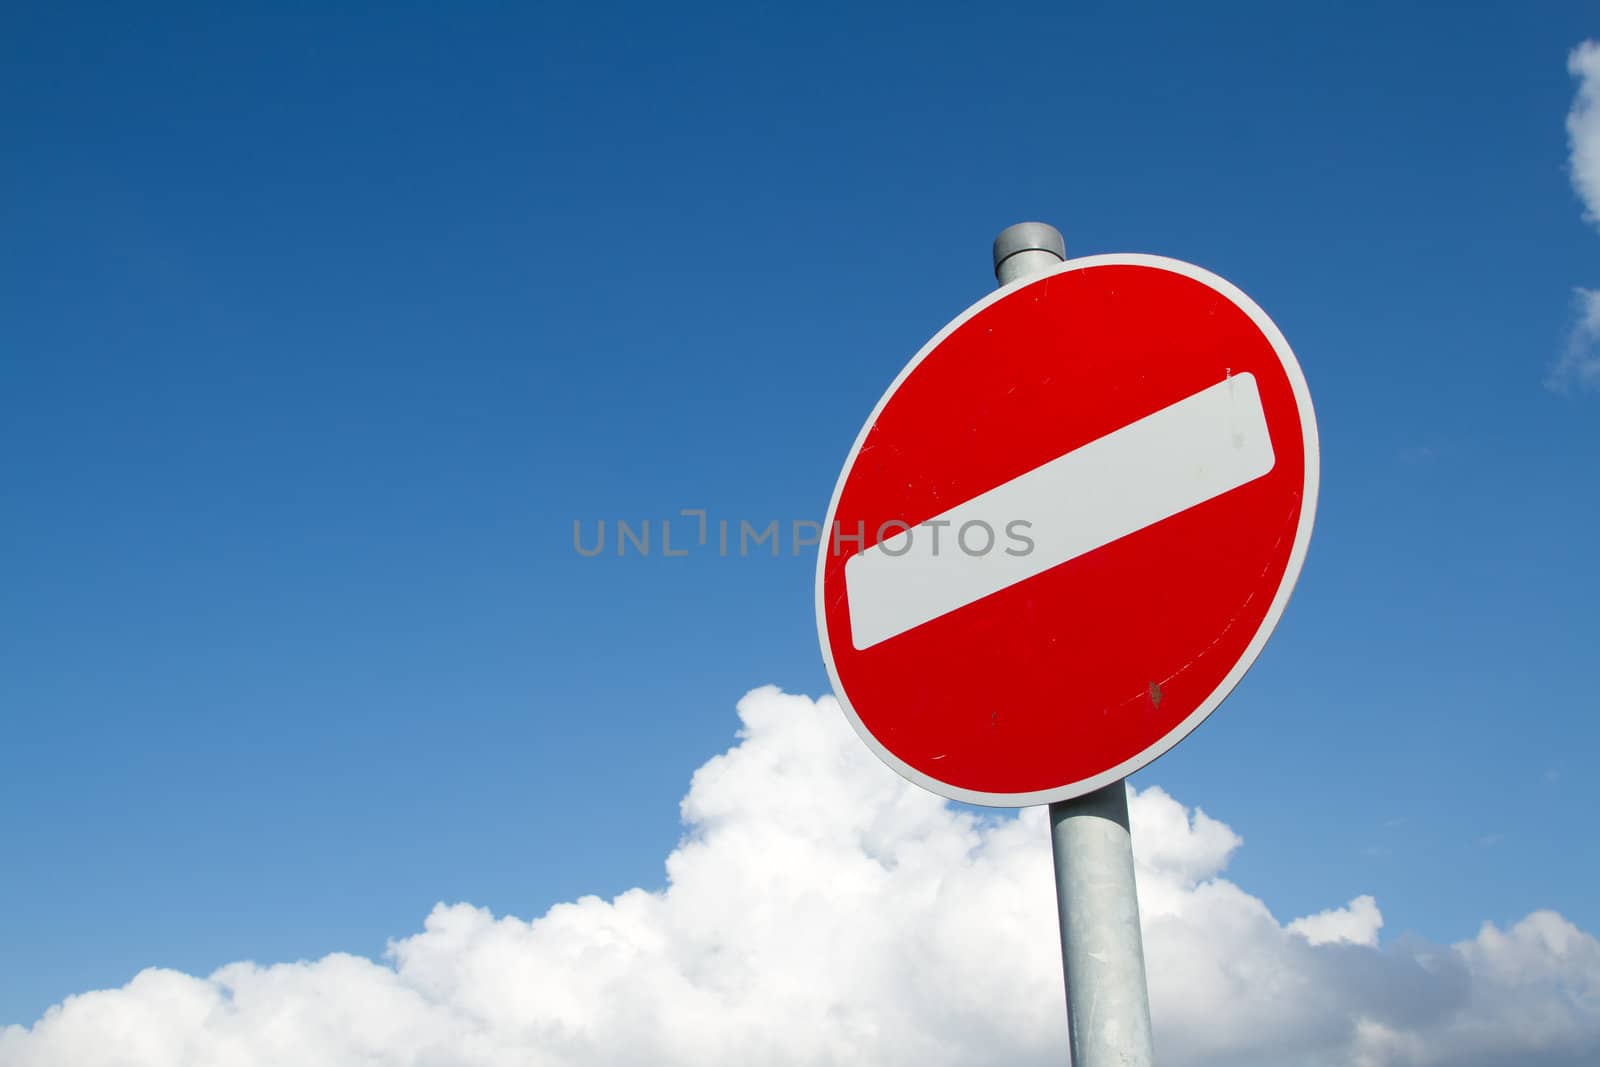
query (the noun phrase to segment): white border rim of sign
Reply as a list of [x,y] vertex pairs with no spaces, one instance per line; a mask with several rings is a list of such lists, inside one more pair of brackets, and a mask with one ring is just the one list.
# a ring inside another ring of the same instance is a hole
[[[1283,333],[1258,305],[1235,285],[1203,268],[1169,257],[1137,253],[1110,253],[1071,259],[1048,271],[1002,287],[972,304],[930,339],[904,367],[882,395],[854,441],[835,486],[826,515],[816,571],[814,603],[820,646],[834,694],[857,735],[883,762],[913,784],[951,800],[992,807],[1021,807],[1048,804],[1081,796],[1125,778],[1153,762],[1183,740],[1227,698],[1253,664],[1279,622],[1300,575],[1314,524],[1320,479],[1320,445],[1314,410],[1303,372]],[[1170,271],[1201,283],[1236,304],[1268,338],[1288,377],[1301,422],[1305,459],[1305,483],[1300,517],[1286,569],[1263,621],[1233,668],[1192,714],[1140,753],[1100,774],[1051,788],[1019,793],[998,793],[966,789],[940,781],[904,763],[879,742],[864,725],[849,701],[832,656],[823,597],[824,575],[832,540],[831,533],[841,493],[866,437],[882,411],[911,372],[954,331],[987,307],[1025,288],[1077,270],[1106,265],[1135,265]]]

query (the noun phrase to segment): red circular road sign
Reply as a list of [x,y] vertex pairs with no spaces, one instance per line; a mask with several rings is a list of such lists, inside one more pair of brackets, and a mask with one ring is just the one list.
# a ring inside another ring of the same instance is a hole
[[1309,392],[1294,355],[1274,323],[1238,288],[1200,268],[1158,256],[1111,255],[1082,258],[998,291],[960,314],[915,356],[885,393],[854,444],[832,497],[818,565],[816,607],[823,654],[837,695],[860,736],[884,761],[916,784],[957,800],[1003,806],[1049,803],[1085,793],[1126,776],[1170,749],[1221,703],[1252,663],[1281,616],[1306,554],[1318,490],[1318,438]]

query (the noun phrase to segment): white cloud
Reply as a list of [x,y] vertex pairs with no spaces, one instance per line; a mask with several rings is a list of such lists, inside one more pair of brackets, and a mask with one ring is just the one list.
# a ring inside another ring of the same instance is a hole
[[1571,176],[1574,187],[1585,206],[1585,218],[1600,227],[1600,42],[1586,41],[1569,53],[1568,72],[1579,80],[1579,88],[1566,120],[1569,139]]
[[[421,932],[392,943],[383,962],[342,955],[272,966],[234,963],[205,978],[149,969],[119,989],[72,997],[31,1026],[0,1030],[3,1067],[347,1067],[587,1067],[591,1065],[1060,1064],[1067,1044],[1044,811],[991,819],[955,809],[897,779],[860,745],[831,698],[815,702],[767,688],[740,701],[741,742],[699,769],[681,806],[689,834],[668,859],[666,889],[563,904],[528,922],[465,905],[436,906]],[[1600,1056],[1600,942],[1547,911],[1452,946],[1376,945],[1381,916],[1371,897],[1285,925],[1222,873],[1241,840],[1228,826],[1151,788],[1133,797],[1132,812],[1159,1054],[1168,1066],[1592,1065]]]
[[1302,936],[1312,945],[1344,943],[1377,947],[1378,934],[1383,925],[1383,918],[1374,898],[1369,895],[1361,895],[1342,908],[1330,909],[1292,921],[1288,926],[1289,930]]

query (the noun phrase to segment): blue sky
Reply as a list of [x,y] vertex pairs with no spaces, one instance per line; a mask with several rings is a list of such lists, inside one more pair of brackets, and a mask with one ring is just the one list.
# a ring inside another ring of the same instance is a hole
[[632,8],[59,8],[7,12],[0,38],[0,117],[10,149],[0,175],[0,562],[0,1022],[27,1023],[70,992],[117,985],[152,963],[202,974],[227,961],[377,953],[442,899],[530,916],[559,901],[661,884],[689,774],[735,739],[737,698],[767,682],[810,695],[826,689],[810,605],[814,558],[580,558],[572,522],[660,520],[697,506],[719,519],[820,519],[849,444],[887,382],[932,333],[992,287],[988,242],[1007,223],[1038,217],[1061,227],[1073,254],[1139,250],[1191,260],[1237,283],[1271,314],[1297,351],[1318,408],[1324,470],[1317,530],[1296,597],[1254,671],[1205,727],[1136,778],[1225,819],[1248,843],[1231,872],[1284,917],[1372,893],[1392,933],[1449,941],[1545,907],[1596,930],[1596,712],[1600,393],[1545,384],[1574,327],[1574,287],[1600,285],[1600,242],[1568,177],[1569,51],[1600,28],[1585,5],[1471,5],[1440,15],[1372,4],[1311,11],[1269,4],[1133,9],[1109,6],[641,10]]

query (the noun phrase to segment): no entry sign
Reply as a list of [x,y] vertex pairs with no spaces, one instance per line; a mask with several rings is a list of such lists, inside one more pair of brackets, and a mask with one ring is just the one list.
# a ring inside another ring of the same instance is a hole
[[1309,392],[1287,341],[1262,311],[1233,285],[1193,265],[1155,256],[1115,255],[1080,258],[978,301],[914,356],[882,398],[852,447],[831,501],[818,569],[815,601],[824,658],[845,712],[869,747],[911,781],[956,800],[1007,806],[1063,801],[1123,778],[1171,748],[1218,706],[1253,662],[1280,617],[1306,555],[1317,495],[1318,441]]

